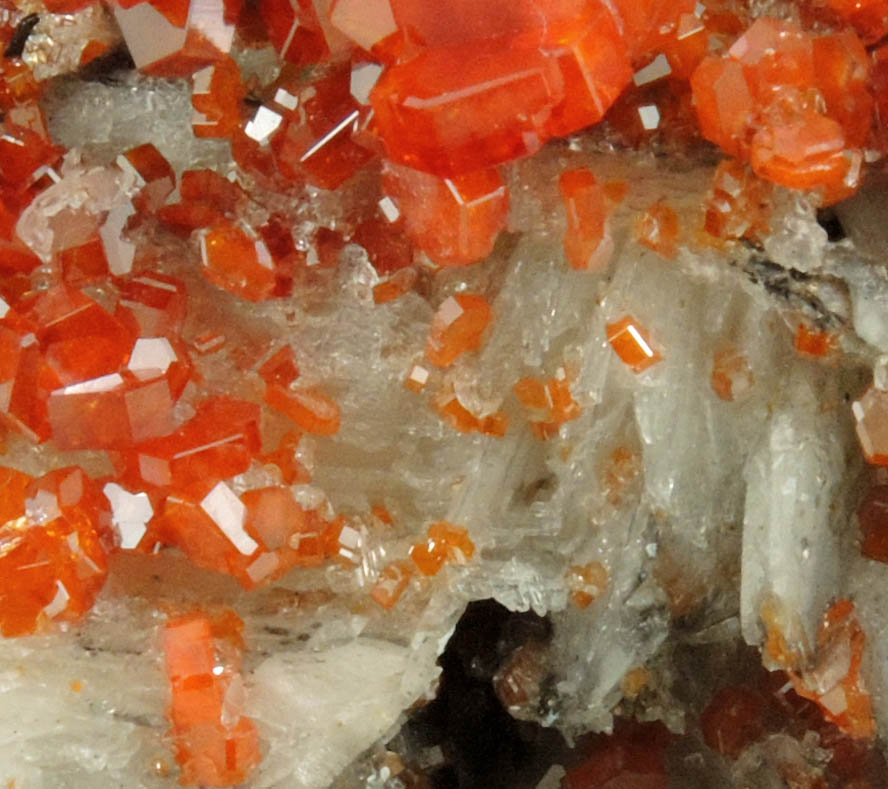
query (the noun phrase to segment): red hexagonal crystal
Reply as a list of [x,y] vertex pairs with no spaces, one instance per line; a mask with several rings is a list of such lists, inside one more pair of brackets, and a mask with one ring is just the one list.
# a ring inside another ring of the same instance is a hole
[[388,163],[384,172],[384,188],[395,200],[404,217],[406,231],[411,240],[435,262],[441,265],[464,265],[483,259],[491,252],[498,234],[505,226],[509,208],[509,195],[500,174],[494,168],[451,178],[439,178],[420,171]]
[[407,166],[447,177],[483,169],[534,153],[546,139],[545,125],[551,117],[553,108],[564,99],[564,81],[557,62],[541,53],[538,47],[507,47],[497,39],[425,50],[410,61],[393,66],[384,72],[371,93],[377,125],[391,159]]

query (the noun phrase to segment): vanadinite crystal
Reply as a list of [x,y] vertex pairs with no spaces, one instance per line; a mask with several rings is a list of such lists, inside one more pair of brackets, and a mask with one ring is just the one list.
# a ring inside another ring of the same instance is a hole
[[888,720],[888,222],[888,0],[104,0],[0,0],[0,714],[0,785],[33,789],[191,786],[308,787],[504,786],[888,788],[884,735]]
[[241,664],[242,622],[230,611],[227,617],[223,614],[215,622],[203,614],[190,614],[171,618],[163,628],[163,646],[167,673],[171,689],[171,702],[168,713],[177,760],[182,767],[181,784],[189,786],[228,786],[243,782],[261,757],[256,727],[252,720],[242,714],[245,692],[240,672]]

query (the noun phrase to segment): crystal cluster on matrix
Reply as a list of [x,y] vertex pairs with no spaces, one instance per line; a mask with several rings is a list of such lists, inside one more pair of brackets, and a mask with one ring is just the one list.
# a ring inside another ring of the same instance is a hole
[[[387,617],[412,586],[447,582],[444,566],[477,563],[474,525],[437,520],[408,540],[385,509],[374,510],[375,565],[366,561],[370,516],[338,513],[312,482],[311,442],[327,451],[354,416],[350,396],[299,369],[316,348],[270,342],[260,350],[239,348],[238,326],[223,327],[227,315],[281,308],[364,251],[366,307],[382,313],[430,290],[426,280],[486,261],[524,230],[514,216],[515,163],[533,156],[551,141],[562,152],[551,211],[564,230],[556,260],[578,283],[608,278],[618,245],[674,266],[689,238],[716,249],[762,245],[776,202],[789,194],[824,208],[857,192],[871,163],[888,149],[888,59],[886,2],[833,0],[787,19],[754,16],[744,4],[614,0],[110,0],[106,5],[135,68],[153,78],[189,81],[191,136],[231,152],[231,168],[174,167],[162,140],[131,146],[103,164],[55,142],[44,112],[44,86],[13,45],[25,10],[1,2],[0,43],[8,48],[0,69],[0,433],[44,452],[84,453],[83,467],[66,464],[41,475],[0,468],[0,632],[9,637],[62,630],[89,614],[116,558],[178,553],[197,567],[230,577],[250,592],[299,569],[342,569],[365,582],[364,594]],[[498,272],[471,277],[436,293],[402,383],[411,398],[435,387],[429,406],[466,442],[507,445],[510,416],[523,415],[542,453],[599,404],[573,366],[530,370],[510,361],[496,377],[478,370],[490,335],[513,318],[495,302]],[[183,784],[220,786],[243,783],[260,761],[259,732],[244,710],[241,622],[234,613],[171,615],[162,630],[174,746]],[[838,600],[825,611],[811,661],[797,661],[776,624],[768,633],[769,655],[796,696],[821,716],[824,742],[872,739],[876,721],[861,672],[868,638],[850,600]],[[611,147],[660,139],[708,140],[722,152],[701,216],[680,215],[668,197],[649,196],[626,239],[611,233],[618,207],[632,187],[573,164],[573,136],[597,125]],[[567,774],[564,786],[598,786],[622,778],[663,786],[669,734],[641,725],[590,745],[590,759]],[[701,718],[703,735],[714,750],[733,759],[764,734],[772,702],[760,688],[717,695]],[[601,345],[643,387],[668,366],[670,332],[647,312],[643,323],[621,310],[605,325]],[[707,387],[723,407],[742,406],[757,381],[751,351],[734,343],[714,348]],[[888,466],[888,391],[874,384],[850,406],[861,448],[870,464]],[[615,582],[604,562],[571,559],[560,586],[578,615],[606,600]],[[888,496],[881,484],[868,491],[858,512],[864,557],[888,563]],[[799,356],[828,365],[841,348],[836,334],[802,321],[793,340]],[[293,218],[311,202],[355,184],[335,221],[306,230]],[[614,454],[609,503],[639,475],[640,461],[627,449]],[[242,352],[236,380],[219,383],[199,358]],[[188,248],[197,262],[187,276],[168,273],[163,250]],[[278,56],[273,73],[262,79],[245,54],[270,46]],[[499,391],[483,403],[460,376],[495,377]],[[45,0],[49,14],[75,15],[97,4],[88,0]],[[106,43],[81,41],[80,64],[103,60]],[[391,465],[370,443],[346,451]]]

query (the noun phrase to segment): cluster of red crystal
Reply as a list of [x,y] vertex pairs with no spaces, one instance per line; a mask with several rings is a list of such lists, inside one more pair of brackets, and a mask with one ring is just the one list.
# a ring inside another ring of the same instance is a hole
[[244,783],[261,758],[256,727],[251,719],[243,715],[245,691],[240,672],[243,624],[234,612],[228,611],[215,617],[200,613],[173,617],[164,626],[162,638],[167,674],[171,688],[171,700],[168,712],[177,762],[181,765],[180,784],[188,786],[227,786]]
[[538,439],[547,439],[557,434],[561,425],[580,416],[581,409],[572,396],[568,376],[562,367],[556,376],[545,382],[535,377],[524,377],[515,384],[514,391],[518,399],[525,408],[534,434]]
[[734,157],[750,163],[757,176],[796,189],[823,188],[824,201],[831,202],[851,193],[859,183],[862,150],[870,135],[873,101],[869,85],[870,60],[861,42],[853,32],[817,35],[804,31],[795,24],[762,17],[737,39],[723,57],[707,56],[690,77],[701,129],[705,137]]
[[[301,507],[288,487],[269,487],[236,495],[225,481],[248,470],[257,461],[277,465],[285,483],[309,482],[310,476],[297,458],[299,433],[286,434],[276,450],[262,454],[262,406],[226,396],[189,397],[195,415],[183,422],[175,410],[189,383],[200,384],[182,336],[188,296],[182,280],[139,267],[112,279],[101,239],[95,238],[58,254],[59,281],[40,291],[22,279],[41,261],[32,256],[7,254],[11,265],[0,270],[5,300],[0,303],[0,384],[4,393],[0,415],[4,427],[36,442],[51,440],[60,450],[108,450],[116,472],[104,481],[103,495],[75,498],[73,481],[61,508],[81,506],[84,525],[103,519],[107,530],[104,548],[85,533],[77,538],[59,514],[57,528],[31,531],[24,510],[7,519],[25,550],[42,531],[70,539],[70,555],[100,547],[100,555],[85,554],[96,571],[79,573],[80,585],[67,579],[60,547],[47,572],[49,586],[27,592],[54,618],[72,618],[87,611],[104,578],[106,549],[153,551],[165,545],[180,548],[198,565],[235,576],[247,589],[278,577],[294,567],[318,564],[341,553],[342,523]],[[263,240],[233,219],[242,195],[229,181],[207,171],[188,171],[181,180],[182,204],[164,205],[176,186],[173,170],[153,146],[140,146],[121,157],[120,166],[131,171],[141,186],[133,205],[189,232],[209,218],[210,226],[201,237],[206,278],[249,300],[279,296],[280,275]],[[339,430],[339,406],[322,392],[294,386],[299,373],[292,350],[285,345],[254,372],[265,383],[267,407],[285,415],[302,431],[328,435]],[[102,304],[77,287],[100,283],[107,298]],[[31,611],[29,624],[9,628],[9,632],[29,632],[40,625],[39,611]],[[70,478],[90,490],[93,483],[77,469]],[[277,252],[281,246],[271,229],[263,227]],[[6,560],[19,561],[12,551]]]
[[104,583],[107,573],[107,553],[111,543],[108,509],[94,483],[78,468],[72,467],[51,472],[37,479],[12,469],[0,468],[0,619],[0,629],[5,637],[31,633],[53,622],[75,621],[90,609]]
[[[798,685],[783,671],[765,672],[747,682],[723,687],[714,694],[699,718],[704,740],[714,750],[733,760],[738,758],[746,749],[776,733],[782,733],[801,740],[812,733],[817,734],[820,747],[826,749],[825,761],[812,769],[809,776],[795,776],[807,786],[882,786],[888,774],[888,767],[880,750],[872,739],[871,721],[866,713],[859,718],[868,722],[863,729],[850,729],[834,717],[822,703],[811,700],[810,694],[798,692]],[[848,654],[839,659],[845,665],[848,661]]]

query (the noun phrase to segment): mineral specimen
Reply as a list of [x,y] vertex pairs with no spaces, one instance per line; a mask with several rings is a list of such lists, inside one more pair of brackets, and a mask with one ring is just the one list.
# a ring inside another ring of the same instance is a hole
[[253,786],[762,787],[888,787],[883,731],[888,723],[888,320],[886,153],[888,146],[888,6],[883,2],[702,0],[7,0],[0,3],[0,626],[0,785],[39,787]]

